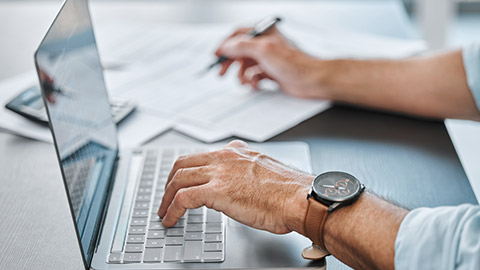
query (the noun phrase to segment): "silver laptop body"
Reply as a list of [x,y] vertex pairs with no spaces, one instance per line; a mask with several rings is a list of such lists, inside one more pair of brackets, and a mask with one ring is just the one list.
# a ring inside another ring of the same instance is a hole
[[[66,0],[35,54],[35,61],[51,129],[61,169],[79,244],[85,267],[95,269],[201,269],[282,268],[320,266],[320,262],[312,263],[301,258],[301,250],[310,244],[309,240],[295,233],[284,235],[275,235],[244,226],[218,212],[204,208],[188,210],[186,215],[173,228],[164,228],[156,214],[168,174],[176,156],[221,147],[217,145],[173,145],[157,148],[146,148],[119,150],[115,125],[112,119],[104,79],[89,12],[87,0]],[[257,150],[273,156],[282,161],[306,171],[311,171],[308,146],[300,142],[253,144]]]

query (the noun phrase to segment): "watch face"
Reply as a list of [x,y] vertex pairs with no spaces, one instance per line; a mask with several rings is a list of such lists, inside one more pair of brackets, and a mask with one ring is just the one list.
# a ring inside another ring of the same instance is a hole
[[323,200],[337,202],[342,202],[347,201],[355,196],[361,192],[362,186],[360,182],[353,176],[349,174],[341,172],[328,172],[318,176],[315,180],[313,186],[313,190],[316,196]]

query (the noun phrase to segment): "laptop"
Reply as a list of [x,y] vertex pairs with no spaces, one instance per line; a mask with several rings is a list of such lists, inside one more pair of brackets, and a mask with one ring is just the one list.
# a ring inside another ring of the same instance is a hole
[[[297,234],[277,235],[247,227],[214,210],[205,208],[189,209],[176,225],[170,228],[163,227],[157,212],[164,190],[166,179],[176,158],[180,155],[221,147],[217,145],[192,144],[188,145],[167,145],[153,148],[143,147],[136,149],[120,149],[117,139],[116,127],[111,112],[101,64],[93,30],[87,0],[66,0],[62,6],[35,54],[35,62],[42,91],[42,95],[52,133],[80,251],[86,269],[230,269],[279,267],[283,268],[317,266],[324,262],[310,262],[301,258],[301,250],[310,244],[309,240]],[[284,142],[252,145],[258,150],[306,171],[311,171],[308,145],[301,142]]]

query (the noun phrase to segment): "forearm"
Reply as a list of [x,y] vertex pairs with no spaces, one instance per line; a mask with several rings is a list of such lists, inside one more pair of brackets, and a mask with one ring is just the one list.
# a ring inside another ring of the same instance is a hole
[[385,201],[375,196],[365,192],[356,203],[337,210],[331,213],[325,224],[323,237],[325,245],[329,252],[343,262],[356,269],[394,269],[394,249],[396,236],[401,223],[408,211]]
[[[344,263],[356,269],[394,269],[394,251],[396,236],[402,221],[408,211],[367,192],[364,192],[357,201],[350,205],[338,209],[329,214],[325,223],[323,233],[324,244],[329,252]],[[290,202],[290,210],[288,214],[287,223],[290,229],[299,233],[307,237],[304,227],[308,203],[305,194],[309,191],[304,189],[299,189],[295,195],[294,201]]]
[[403,60],[334,60],[322,61],[323,69],[327,74],[323,76],[321,85],[333,101],[363,106],[426,117],[443,119],[452,118],[480,120],[480,114],[476,107],[474,100],[467,83],[461,51],[455,51],[431,56],[419,57]]

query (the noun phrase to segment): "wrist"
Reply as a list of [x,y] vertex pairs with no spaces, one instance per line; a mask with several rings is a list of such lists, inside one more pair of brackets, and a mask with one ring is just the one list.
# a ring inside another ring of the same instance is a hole
[[337,60],[328,60],[313,58],[311,62],[310,70],[313,71],[308,75],[310,76],[311,88],[309,95],[310,98],[315,98],[335,101],[336,96],[339,96],[335,92],[337,81],[335,74],[337,71],[338,67]]
[[[298,233],[305,236],[306,234],[304,230],[306,214],[308,206],[307,196],[310,189],[310,186],[303,185],[298,188],[290,199],[286,203],[286,209],[287,207],[286,216],[286,222],[287,226],[290,230]],[[313,176],[307,176],[310,178],[306,181],[310,183],[313,182],[314,178]]]

